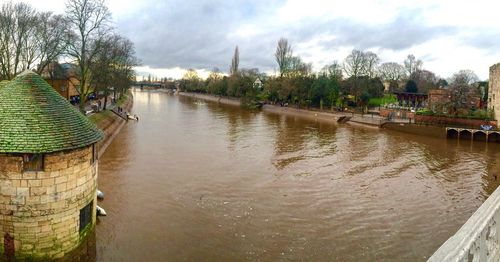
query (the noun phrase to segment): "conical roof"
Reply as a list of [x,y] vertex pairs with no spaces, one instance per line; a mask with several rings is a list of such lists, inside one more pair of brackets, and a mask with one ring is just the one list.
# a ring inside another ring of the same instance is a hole
[[84,147],[95,143],[103,138],[103,133],[90,121],[65,99],[61,96],[44,80],[37,74],[26,70],[0,89],[0,153],[48,153]]

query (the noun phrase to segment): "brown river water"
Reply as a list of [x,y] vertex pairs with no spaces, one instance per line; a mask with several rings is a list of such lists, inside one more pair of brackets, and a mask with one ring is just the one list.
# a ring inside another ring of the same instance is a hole
[[128,122],[99,161],[99,187],[107,196],[99,205],[106,209],[108,216],[100,219],[96,228],[95,255],[98,261],[259,261],[302,260],[309,261],[424,261],[464,223],[498,185],[500,178],[500,148],[497,144],[475,143],[417,136],[377,129],[325,123],[257,111],[246,111],[239,108],[156,92],[142,92],[135,89],[133,113],[140,117],[140,122]]

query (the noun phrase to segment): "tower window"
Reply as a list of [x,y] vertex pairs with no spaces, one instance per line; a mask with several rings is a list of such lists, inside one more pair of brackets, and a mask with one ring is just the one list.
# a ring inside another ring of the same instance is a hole
[[92,147],[92,153],[91,164],[93,164],[97,159],[98,161],[98,153],[97,149],[98,149],[96,144],[93,144]]
[[92,201],[80,210],[80,220],[79,231],[82,232],[88,224],[90,224],[92,220],[92,211],[93,201]]
[[43,171],[44,165],[44,155],[42,154],[26,154],[24,155],[23,156],[23,171]]

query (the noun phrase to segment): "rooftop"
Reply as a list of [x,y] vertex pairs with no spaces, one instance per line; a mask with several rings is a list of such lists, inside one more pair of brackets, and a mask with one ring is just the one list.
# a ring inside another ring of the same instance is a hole
[[3,80],[1,81],[0,82],[0,88],[1,88],[7,84],[8,83],[10,82],[7,80]]
[[0,153],[48,153],[79,148],[95,143],[103,138],[103,133],[96,126],[60,95],[46,82],[37,74],[26,70],[0,89]]

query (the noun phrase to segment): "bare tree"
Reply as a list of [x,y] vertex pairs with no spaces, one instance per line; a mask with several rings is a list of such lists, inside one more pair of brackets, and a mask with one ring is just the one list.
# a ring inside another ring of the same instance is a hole
[[411,55],[408,55],[404,62],[404,64],[406,71],[407,74],[410,78],[415,75],[415,73],[422,69],[423,62],[420,60],[416,59],[414,55],[410,54]]
[[135,74],[134,67],[140,65],[140,61],[136,57],[133,42],[126,38],[120,36],[118,39],[118,43],[115,49],[117,54],[116,53],[113,68],[113,85],[114,89],[118,92],[120,96],[125,93],[132,84],[135,78]]
[[378,70],[380,77],[385,81],[393,82],[397,82],[404,78],[406,74],[405,68],[401,65],[397,63],[393,62],[389,62],[381,64]]
[[452,109],[455,114],[460,110],[467,110],[471,109],[474,105],[473,97],[478,96],[478,90],[473,85],[478,81],[478,77],[473,71],[469,70],[461,70],[453,75],[450,80],[451,103]]
[[369,51],[364,54],[366,63],[366,74],[371,78],[375,77],[377,73],[378,63],[379,65],[380,60],[377,54]]
[[23,70],[28,69],[34,69],[39,74],[64,51],[63,31],[65,27],[62,17],[54,15],[49,12],[38,12],[28,4],[8,2],[2,5],[0,12],[0,78],[6,79],[10,79]]
[[95,90],[103,92],[105,99],[104,105],[103,109],[105,110],[107,105],[107,98],[110,92],[110,89],[113,84],[114,78],[114,70],[117,70],[116,63],[120,61],[121,57],[119,57],[119,45],[120,37],[117,35],[112,35],[102,40],[99,44],[99,48],[96,54],[93,58],[93,60],[89,67],[92,76],[89,80],[89,84],[93,86]]
[[35,61],[34,56],[34,48],[36,45],[35,29],[38,22],[35,9],[24,3],[17,3],[7,2],[2,5],[0,12],[0,79],[11,79],[20,72],[31,67]]
[[418,90],[418,91],[422,93],[426,93],[431,89],[438,87],[439,87],[438,81],[439,81],[438,77],[432,72],[428,70],[419,70],[415,72],[409,77],[417,84]]
[[453,75],[450,80],[451,85],[459,85],[457,84],[465,85],[469,85],[469,86],[479,81],[479,79],[477,75],[471,70],[460,70],[460,71],[454,74]]
[[343,66],[344,71],[348,77],[352,77],[356,79],[357,78],[363,75],[366,75],[367,69],[367,64],[366,55],[362,51],[356,50],[352,50],[351,54],[348,55],[344,61]]
[[236,46],[232,60],[230,70],[230,75],[236,75],[238,73],[239,61],[239,51],[238,46]]
[[65,51],[66,46],[64,39],[64,33],[66,26],[65,19],[59,15],[54,15],[48,11],[44,13],[40,13],[38,17],[39,21],[37,28],[36,36],[38,40],[38,44],[36,56],[38,63],[35,71],[40,75],[46,67],[51,63],[58,60],[58,59]]
[[275,57],[280,73],[280,77],[282,77],[286,74],[289,69],[292,58],[293,57],[292,48],[289,44],[287,39],[283,38],[281,38],[278,42],[277,48],[275,53]]
[[80,109],[83,113],[87,97],[92,91],[90,84],[90,69],[92,61],[98,52],[99,48],[99,44],[103,42],[103,39],[109,29],[106,24],[110,18],[110,14],[103,0],[68,0],[66,4],[66,17],[68,25],[66,35],[67,53],[76,61],[78,68],[78,75],[80,83],[78,89],[81,98]]
[[303,62],[301,58],[298,56],[294,56],[292,57],[291,57],[288,63],[288,67],[285,74],[289,76],[295,77],[296,76],[304,76],[308,75],[312,73],[312,64]]
[[333,63],[329,65],[325,65],[321,70],[321,73],[326,76],[335,78],[339,80],[343,79],[342,78],[343,70],[341,65],[336,61],[333,62]]

